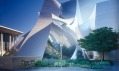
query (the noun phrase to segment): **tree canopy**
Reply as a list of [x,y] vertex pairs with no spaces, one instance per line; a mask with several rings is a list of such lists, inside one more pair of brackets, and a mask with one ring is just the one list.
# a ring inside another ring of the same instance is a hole
[[118,40],[118,34],[111,29],[113,28],[104,27],[102,28],[101,28],[94,30],[87,36],[82,39],[78,40],[79,44],[82,48],[84,48],[89,51],[93,51],[104,52],[113,50],[118,48],[118,42],[117,44]]
[[102,58],[104,61],[104,52],[109,52],[109,51],[118,49],[118,33],[115,32],[111,29],[113,28],[103,27],[92,31],[88,36],[86,36],[83,38],[79,40],[78,41],[80,46],[88,51],[94,51],[103,52],[103,58]]

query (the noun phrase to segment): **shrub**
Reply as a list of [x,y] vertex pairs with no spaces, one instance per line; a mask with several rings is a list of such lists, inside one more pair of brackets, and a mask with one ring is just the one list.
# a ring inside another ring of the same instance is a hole
[[75,62],[76,65],[77,63],[79,67],[90,68],[96,68],[94,69],[105,68],[103,67],[108,66],[112,65],[112,62],[110,61],[105,61],[93,60],[81,59],[77,59]]
[[49,64],[52,64],[47,61],[42,61],[38,60],[40,61],[35,62],[34,66],[35,64],[35,67],[47,67],[51,65]]
[[77,66],[85,68],[89,68],[96,69],[105,68],[103,67],[112,65],[112,62],[110,61],[105,61],[107,60],[103,61],[95,60],[90,60],[79,58],[80,59],[72,60],[62,60],[62,63],[61,60],[46,60],[38,61],[35,63],[35,67],[49,67],[53,66],[54,67],[58,67],[63,66],[64,67],[73,66]]
[[54,63],[54,67],[58,67],[62,66],[65,67],[66,65],[66,61],[64,60],[60,61],[62,60],[56,60]]

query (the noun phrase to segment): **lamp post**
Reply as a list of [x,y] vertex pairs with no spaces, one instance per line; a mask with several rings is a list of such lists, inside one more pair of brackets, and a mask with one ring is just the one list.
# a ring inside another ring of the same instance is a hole
[[62,66],[62,46],[64,45],[60,44],[60,54],[61,58],[60,56],[61,62],[61,68]]
[[[62,69],[62,52],[63,42],[62,38],[63,34],[61,34],[60,37],[61,38],[60,41],[60,55],[61,65],[61,69]],[[61,71],[62,71],[62,70],[61,70]]]

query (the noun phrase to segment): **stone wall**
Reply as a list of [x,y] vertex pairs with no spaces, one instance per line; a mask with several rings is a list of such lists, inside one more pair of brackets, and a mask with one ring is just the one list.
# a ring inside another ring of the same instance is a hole
[[14,69],[23,68],[32,67],[34,63],[38,60],[42,60],[41,59],[40,57],[0,57],[0,68],[7,69]]
[[12,68],[12,58],[10,57],[0,57],[0,68],[4,68],[7,69],[5,68],[10,69]]

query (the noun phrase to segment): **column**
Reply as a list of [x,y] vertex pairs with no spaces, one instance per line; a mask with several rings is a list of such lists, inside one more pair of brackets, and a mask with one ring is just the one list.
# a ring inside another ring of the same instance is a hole
[[15,37],[13,35],[13,45],[11,46],[14,46],[15,42]]
[[16,43],[18,40],[18,36],[16,36]]
[[15,36],[15,44],[18,40],[18,36]]
[[1,33],[1,38],[0,36],[1,40],[1,56],[3,56],[3,33]]
[[12,46],[11,45],[11,35],[9,35],[9,48],[8,49],[10,50]]

